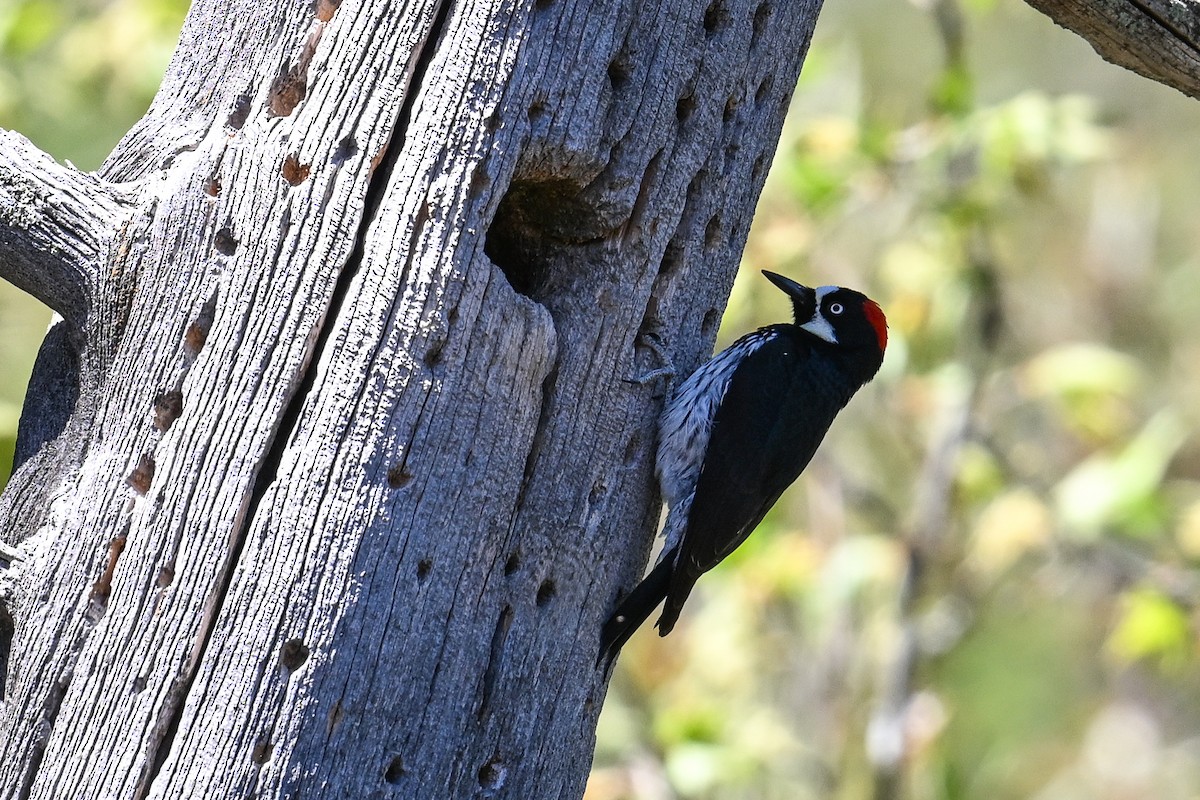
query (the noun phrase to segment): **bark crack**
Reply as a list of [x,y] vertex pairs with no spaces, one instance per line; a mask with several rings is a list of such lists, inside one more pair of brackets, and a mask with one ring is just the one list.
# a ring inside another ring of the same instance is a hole
[[1188,33],[1177,25],[1168,17],[1141,0],[1131,0],[1132,5],[1183,45],[1194,54],[1200,55],[1200,47]]
[[490,712],[497,682],[504,662],[505,648],[515,612],[511,605],[505,605],[498,618],[489,649],[488,661],[483,675],[480,702],[477,711],[477,718],[481,721],[485,719]]
[[299,426],[305,404],[315,384],[320,363],[348,296],[350,287],[363,262],[367,239],[386,194],[388,184],[400,155],[415,103],[445,27],[451,5],[450,0],[442,0],[435,8],[427,34],[415,49],[404,99],[398,112],[390,140],[386,142],[372,169],[365,195],[363,215],[359,223],[353,248],[336,281],[327,310],[305,364],[301,378],[283,410],[268,450],[264,455],[242,517],[242,527],[231,535],[230,548],[219,582],[208,603],[209,612],[197,636],[197,644],[185,674],[173,689],[171,700],[164,704],[160,727],[163,732],[159,742],[151,744],[144,773],[137,786],[134,797],[140,800],[146,796],[165,763],[177,736],[185,704],[208,646],[222,606],[227,596],[249,532],[264,498],[276,480],[282,459]]

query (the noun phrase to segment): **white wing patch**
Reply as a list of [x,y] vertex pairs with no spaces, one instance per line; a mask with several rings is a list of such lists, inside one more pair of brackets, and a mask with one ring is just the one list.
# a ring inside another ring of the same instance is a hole
[[[758,330],[745,335],[696,370],[677,389],[661,414],[659,424],[659,437],[656,458],[656,472],[665,501],[672,508],[692,495],[699,477],[717,409],[726,392],[733,373],[742,360],[779,334],[770,330]],[[668,540],[667,549],[674,544]]]

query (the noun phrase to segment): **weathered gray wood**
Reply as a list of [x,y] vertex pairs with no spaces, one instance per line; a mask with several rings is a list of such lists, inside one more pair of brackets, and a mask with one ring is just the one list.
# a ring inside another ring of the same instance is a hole
[[1055,22],[1085,38],[1104,59],[1176,89],[1194,98],[1200,98],[1200,0],[1026,0],[1031,6],[1051,17]]
[[83,323],[90,301],[96,296],[101,278],[101,265],[108,260],[118,229],[133,212],[129,202],[116,188],[70,167],[61,166],[19,134],[0,130],[0,256],[4,263],[4,277],[78,325]]
[[62,433],[28,460],[0,500],[0,530],[22,546],[3,570],[15,632],[0,721],[0,798],[580,797],[605,682],[594,666],[600,625],[618,591],[641,574],[657,514],[649,464],[661,387],[628,380],[669,360],[683,372],[708,353],[819,6],[819,2],[514,0],[262,4],[256,0],[196,0],[158,100],[99,172],[135,196],[133,213],[103,267],[129,287],[126,311],[82,332],[79,400]]

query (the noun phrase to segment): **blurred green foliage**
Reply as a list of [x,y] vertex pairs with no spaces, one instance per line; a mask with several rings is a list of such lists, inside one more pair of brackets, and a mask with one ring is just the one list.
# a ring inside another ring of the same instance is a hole
[[6,0],[0,7],[0,127],[20,131],[43,149],[86,170],[95,169],[129,127],[144,112],[158,86],[176,41],[189,0]]
[[789,313],[784,299],[757,274],[764,266],[809,282],[861,286],[886,308],[891,337],[884,369],[842,414],[807,473],[730,562],[702,579],[677,631],[661,641],[649,629],[632,639],[617,668],[601,721],[589,799],[730,798],[1195,798],[1200,780],[1200,449],[1194,435],[1200,391],[1200,272],[1195,188],[1200,185],[1200,104],[1100,61],[1088,45],[1015,0],[895,3],[855,0],[825,8],[759,209],[718,344]]
[[[642,631],[622,655],[602,716],[589,800],[907,798],[917,800],[1195,798],[1200,776],[1200,449],[1194,436],[1200,392],[1200,231],[1194,224],[1200,172],[1200,104],[1100,61],[1087,45],[1015,0],[912,1],[848,0],[825,8],[747,247],[746,264],[728,308],[720,343],[787,314],[786,302],[756,271],[764,266],[809,282],[860,286],[882,302],[892,329],[884,370],[845,410],[816,460],[744,547],[701,581],[676,632],[664,641]],[[174,43],[186,0],[8,0],[0,9],[0,126],[19,130],[56,156],[93,169],[149,102]],[[0,284],[0,477],[8,463],[22,388],[49,312]]]
[[[189,0],[4,0],[0,5],[0,128],[18,131],[60,160],[68,161],[85,170],[95,170],[119,139],[150,104],[174,47]],[[20,405],[35,355],[50,318],[50,311],[0,280],[0,418],[0,489],[4,486],[10,471]]]

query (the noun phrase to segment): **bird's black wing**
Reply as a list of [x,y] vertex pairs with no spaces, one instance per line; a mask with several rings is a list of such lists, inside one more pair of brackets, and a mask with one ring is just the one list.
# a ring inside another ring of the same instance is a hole
[[728,556],[751,532],[782,493],[807,465],[843,403],[830,390],[823,370],[812,362],[819,360],[804,337],[781,332],[752,353],[734,373],[715,418],[675,572],[681,581],[694,580]]

